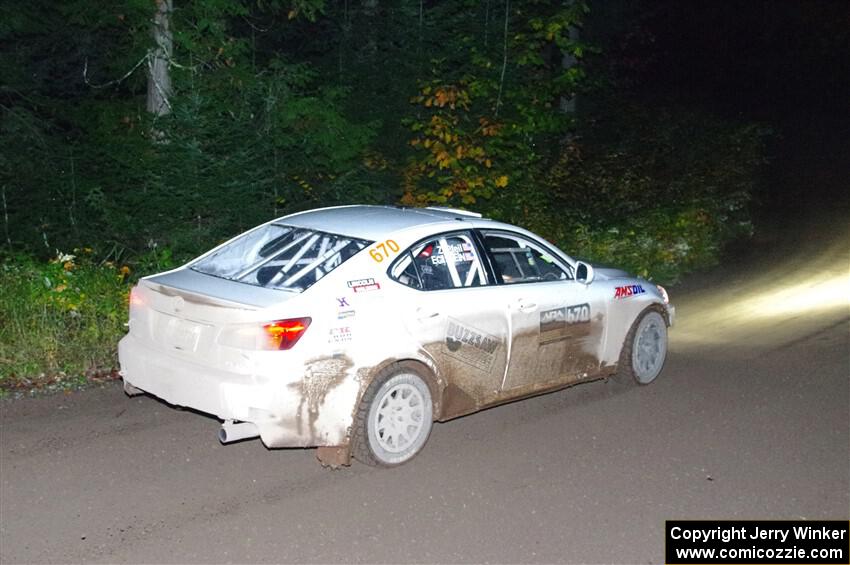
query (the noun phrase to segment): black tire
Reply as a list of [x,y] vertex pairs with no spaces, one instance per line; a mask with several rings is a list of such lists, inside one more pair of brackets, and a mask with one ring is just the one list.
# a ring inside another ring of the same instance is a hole
[[[624,341],[618,363],[618,369],[614,381],[620,384],[633,383],[644,385],[652,383],[662,371],[666,359],[667,347],[667,325],[664,317],[657,307],[649,307],[640,314],[632,325]],[[641,354],[652,348],[648,348],[642,343],[646,340],[659,342],[654,346],[658,349],[648,354],[654,353],[648,369],[646,363],[641,363]]]
[[355,458],[361,462],[372,466],[391,467],[403,464],[420,452],[429,437],[433,421],[433,404],[430,390],[422,369],[413,363],[395,363],[382,370],[370,384],[362,398],[354,419],[353,447],[352,452]]

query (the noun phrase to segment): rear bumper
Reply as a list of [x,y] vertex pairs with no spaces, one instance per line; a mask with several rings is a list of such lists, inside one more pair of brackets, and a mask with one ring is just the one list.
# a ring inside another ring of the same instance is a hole
[[234,373],[200,365],[163,351],[155,345],[148,344],[130,333],[119,342],[119,354],[120,372],[125,382],[171,404],[191,408],[227,420],[250,422],[257,426],[262,441],[269,447],[305,447],[323,445],[344,445],[348,443],[348,434],[355,400],[349,400],[349,394],[328,395],[326,391],[319,403],[309,395],[313,389],[305,379],[303,367],[298,370],[280,368],[273,375],[254,374],[250,375]]

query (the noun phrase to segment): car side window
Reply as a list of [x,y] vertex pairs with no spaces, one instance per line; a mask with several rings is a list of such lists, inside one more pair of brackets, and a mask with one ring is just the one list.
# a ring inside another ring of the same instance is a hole
[[390,276],[395,280],[407,286],[421,290],[422,286],[418,271],[409,249],[396,261],[391,270]]
[[473,241],[467,234],[458,233],[439,236],[419,243],[406,250],[393,266],[390,273],[391,277],[402,284],[425,291],[482,286],[486,284],[486,277]]
[[538,245],[519,235],[499,232],[484,232],[484,244],[494,260],[496,275],[505,284],[511,284],[533,282],[567,280],[573,279],[568,269],[544,249]]

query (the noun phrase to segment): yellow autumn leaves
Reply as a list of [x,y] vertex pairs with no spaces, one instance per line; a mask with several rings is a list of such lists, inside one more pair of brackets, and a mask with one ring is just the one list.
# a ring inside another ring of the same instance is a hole
[[470,114],[471,97],[465,85],[449,85],[434,83],[422,88],[417,96],[411,98],[411,102],[424,108],[427,116],[410,126],[415,135],[409,142],[410,146],[424,151],[406,166],[404,177],[405,192],[402,202],[407,205],[447,204],[456,201],[465,204],[473,204],[480,198],[489,198],[494,190],[508,186],[510,178],[495,166],[497,159],[491,154],[490,141],[499,136],[502,125],[486,117],[473,118]]
[[97,279],[99,286],[111,278],[118,287],[122,287],[131,273],[130,267],[124,264],[118,269],[112,261],[106,261],[99,265],[95,264],[92,260],[93,249],[86,247],[79,249],[75,249],[73,254],[59,252],[49,263],[42,276],[43,291],[47,302],[75,316],[88,300],[96,300],[97,297],[90,299],[84,289],[91,289],[93,280]]
[[427,108],[435,107],[442,108],[448,106],[452,111],[458,107],[468,109],[470,102],[470,97],[466,90],[454,85],[443,85],[435,87],[429,86],[424,87],[419,95],[411,99],[411,103],[421,104]]

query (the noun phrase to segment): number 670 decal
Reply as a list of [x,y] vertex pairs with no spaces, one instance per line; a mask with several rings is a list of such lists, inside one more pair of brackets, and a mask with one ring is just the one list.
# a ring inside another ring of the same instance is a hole
[[399,245],[393,239],[389,239],[384,242],[376,244],[374,248],[369,251],[369,253],[373,260],[380,263],[386,258],[388,258],[390,255],[399,251]]

